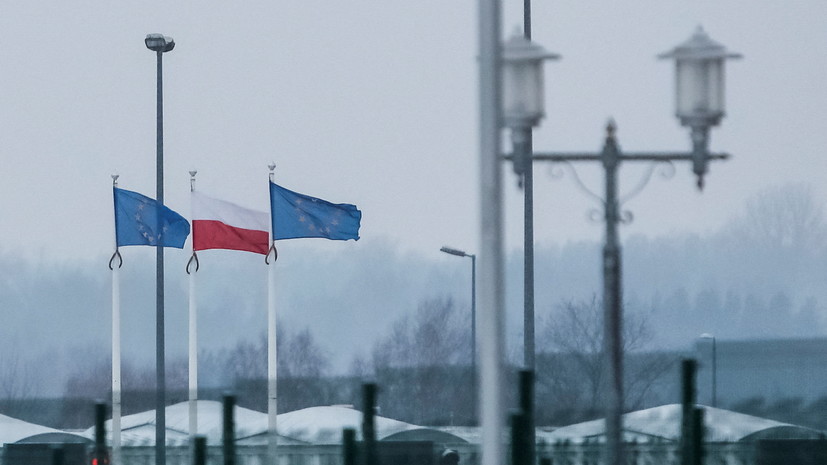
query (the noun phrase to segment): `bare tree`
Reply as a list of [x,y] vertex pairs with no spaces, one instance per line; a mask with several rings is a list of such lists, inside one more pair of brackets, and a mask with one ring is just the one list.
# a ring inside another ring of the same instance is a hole
[[[557,311],[542,321],[539,346],[542,352],[538,357],[537,379],[538,405],[561,406],[556,413],[546,412],[548,421],[575,421],[597,415],[602,406],[601,396],[605,385],[603,362],[603,323],[602,302],[595,295],[589,300],[564,302]],[[645,314],[628,312],[624,315],[623,330],[623,348],[626,365],[624,380],[625,386],[625,405],[630,408],[639,408],[646,400],[656,382],[668,372],[676,360],[669,355],[644,352],[653,337]]]
[[466,324],[450,298],[424,300],[413,315],[407,315],[395,321],[389,334],[375,345],[372,352],[373,371],[383,393],[383,411],[391,416],[420,424],[443,424],[458,423],[471,424],[473,394],[470,369],[470,335]]
[[814,252],[822,250],[827,242],[827,227],[825,223],[823,202],[816,200],[811,186],[803,184],[786,184],[766,188],[749,198],[746,202],[743,214],[735,218],[727,225],[726,230],[733,239],[747,242],[758,249],[781,250],[795,249]]
[[37,381],[33,365],[27,361],[23,359],[19,345],[14,341],[7,341],[0,357],[0,405],[4,413],[11,416],[18,417],[32,407],[32,402],[35,398]]

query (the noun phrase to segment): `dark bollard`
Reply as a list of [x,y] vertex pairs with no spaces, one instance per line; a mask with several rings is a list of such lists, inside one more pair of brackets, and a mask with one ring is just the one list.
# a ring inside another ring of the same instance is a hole
[[357,465],[356,433],[355,429],[349,428],[343,428],[343,465]]
[[534,416],[534,372],[530,370],[522,370],[519,374],[520,402],[520,408],[522,412],[524,425],[523,438],[520,440],[521,446],[525,448],[525,464],[529,465],[534,463],[535,451]]
[[693,420],[696,401],[695,377],[697,364],[695,360],[691,359],[684,359],[681,366],[682,374],[682,412],[681,435],[681,465],[692,465],[697,463],[694,456],[693,439]]
[[511,414],[510,418],[511,428],[511,465],[531,465],[529,461],[528,446],[526,438],[528,436],[527,432],[528,428],[526,416],[521,412]]
[[363,421],[362,425],[363,447],[363,455],[364,465],[378,465],[378,460],[376,448],[375,416],[377,388],[376,384],[370,383],[363,384]]
[[704,430],[704,410],[701,408],[694,408],[692,419],[691,452],[693,460],[693,465],[703,465],[703,452]]
[[222,448],[225,465],[235,465],[235,448],[234,425],[234,420],[233,416],[236,399],[234,395],[223,395],[223,423]]
[[193,438],[193,465],[206,465],[206,449],[207,441],[205,436],[198,435]]
[[62,445],[51,445],[52,457],[52,465],[64,465],[65,459],[64,450]]
[[93,454],[93,465],[103,465],[108,463],[107,453],[105,441],[105,428],[106,404],[99,402],[95,404],[95,440]]

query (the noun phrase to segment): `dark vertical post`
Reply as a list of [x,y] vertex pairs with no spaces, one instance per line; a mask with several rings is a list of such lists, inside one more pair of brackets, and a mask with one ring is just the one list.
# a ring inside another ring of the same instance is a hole
[[356,430],[351,428],[343,428],[343,465],[357,465]]
[[608,388],[605,396],[606,406],[606,449],[608,465],[620,465],[624,463],[623,459],[622,442],[623,376],[622,331],[622,284],[621,249],[618,237],[617,228],[619,221],[619,207],[617,197],[617,172],[620,161],[620,157],[615,138],[615,124],[610,121],[607,127],[606,141],[601,155],[605,173],[605,219],[606,235],[603,253],[604,311],[604,339],[603,352],[606,378],[608,382]]
[[101,465],[105,463],[107,453],[105,439],[105,426],[106,404],[99,402],[95,404],[95,439],[93,456],[96,461],[97,459],[97,464]]
[[681,366],[682,406],[681,441],[681,465],[691,465],[695,462],[693,446],[693,434],[694,412],[696,401],[695,377],[697,364],[695,360],[689,359],[683,359]]
[[193,437],[193,465],[206,465],[206,437],[201,435]]
[[534,372],[530,370],[522,370],[520,373],[520,409],[524,419],[525,425],[524,438],[521,445],[525,448],[524,456],[527,464],[533,464],[535,455],[534,409]]
[[717,407],[717,359],[716,340],[713,335],[712,342],[712,407]]
[[479,413],[477,406],[478,392],[477,388],[478,384],[477,379],[477,364],[476,335],[476,255],[471,254],[472,264],[472,285],[471,308],[471,328],[472,350],[471,358],[472,372],[472,399],[471,403],[472,411],[472,420],[471,425],[476,427]]
[[[534,243],[533,220],[533,135],[531,127],[525,130],[525,147],[521,154],[524,158],[522,162],[524,199],[524,369],[535,371],[535,330],[534,325],[535,321],[534,308]],[[524,38],[531,40],[531,0],[524,0]]]
[[376,446],[375,415],[377,385],[372,383],[367,383],[363,385],[363,417],[362,428],[364,465],[378,465]]
[[691,449],[692,461],[692,465],[703,465],[703,452],[704,430],[704,412],[702,408],[693,408],[692,415]]
[[[165,340],[164,317],[164,248],[162,239],[159,235],[156,246],[156,443],[155,447],[156,455],[156,465],[165,465]],[[162,50],[156,51],[157,59],[157,97],[156,120],[156,200],[162,206],[164,205],[163,142],[163,103]],[[161,231],[161,210],[159,207],[156,220],[157,236]]]
[[235,396],[231,395],[223,395],[223,411],[222,446],[225,465],[235,465],[235,446],[234,423],[234,418]]
[[511,465],[531,465],[528,452],[527,435],[527,419],[524,412],[519,411],[510,415],[511,431]]
[[65,459],[64,449],[62,444],[54,444],[50,447],[52,454],[52,462],[51,460],[52,465],[64,465]]

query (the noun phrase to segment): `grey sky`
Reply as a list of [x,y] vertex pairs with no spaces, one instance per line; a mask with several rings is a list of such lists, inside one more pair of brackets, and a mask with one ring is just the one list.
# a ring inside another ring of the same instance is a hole
[[[187,170],[198,168],[198,187],[205,193],[265,211],[267,163],[277,162],[277,181],[294,190],[338,202],[356,203],[363,211],[362,240],[345,244],[314,240],[313,247],[369,248],[380,237],[422,254],[436,254],[441,244],[474,250],[477,244],[476,52],[476,4],[470,0],[245,2],[114,2],[89,0],[80,2],[13,2],[2,8],[0,56],[0,137],[4,182],[0,186],[1,248],[35,257],[66,259],[109,254],[112,246],[110,173],[120,173],[122,187],[154,196],[155,61],[142,42],[147,33],[159,32],[176,38],[176,49],[165,56],[166,204],[189,217]],[[727,82],[728,116],[712,136],[712,149],[734,153],[734,160],[712,166],[705,192],[699,196],[684,164],[670,182],[655,179],[649,189],[629,205],[637,219],[624,233],[660,234],[675,230],[704,231],[721,223],[751,193],[770,183],[811,182],[822,199],[827,135],[827,67],[825,15],[827,6],[822,0],[765,1],[703,1],[647,0],[632,2],[566,0],[534,3],[534,39],[564,58],[547,66],[547,118],[535,134],[537,150],[591,150],[599,147],[606,118],[616,118],[621,146],[629,150],[687,149],[689,137],[672,116],[672,66],[653,57],[686,39],[700,23],[711,36],[746,58],[729,64]],[[590,201],[576,190],[569,176],[553,181],[544,166],[536,168],[536,234],[538,243],[600,237],[601,227],[586,221]],[[507,166],[507,246],[516,248],[521,240],[521,195]],[[522,1],[505,2],[503,30],[509,33],[521,22]],[[621,187],[632,188],[640,169],[625,167]],[[600,174],[591,166],[580,173],[599,190]]]

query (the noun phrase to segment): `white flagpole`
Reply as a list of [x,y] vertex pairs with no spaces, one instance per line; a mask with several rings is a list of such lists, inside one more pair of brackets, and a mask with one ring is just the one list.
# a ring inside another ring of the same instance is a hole
[[[194,235],[193,233],[192,256],[187,264],[186,270],[189,276],[189,342],[188,381],[189,395],[188,399],[189,413],[189,433],[192,438],[198,434],[197,404],[198,394],[198,371],[197,348],[197,307],[195,287],[196,287],[196,275],[199,266],[194,247]],[[189,172],[191,179],[191,192],[194,192],[195,176],[198,172],[194,170]],[[195,264],[194,269],[190,270],[190,266],[194,260]]]
[[[112,460],[113,465],[120,465],[121,429],[121,362],[120,321],[120,291],[119,270],[122,264],[117,244],[117,229],[115,235],[115,252],[110,260],[109,265],[112,272],[112,428],[111,432]],[[120,175],[112,175],[113,187],[117,187],[117,180]],[[114,259],[118,258],[118,263],[113,265]]]
[[[270,463],[277,464],[277,450],[278,446],[277,427],[277,372],[276,307],[275,303],[276,297],[276,279],[275,262],[277,258],[277,252],[275,248],[275,231],[271,231],[271,249],[267,254],[268,272],[268,454],[270,458]],[[269,178],[273,182],[275,164],[269,164],[270,173]],[[271,251],[273,255],[273,262],[269,261]],[[270,209],[272,214],[272,204]]]

